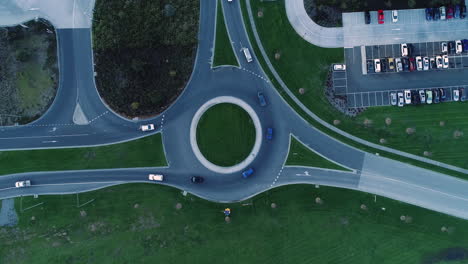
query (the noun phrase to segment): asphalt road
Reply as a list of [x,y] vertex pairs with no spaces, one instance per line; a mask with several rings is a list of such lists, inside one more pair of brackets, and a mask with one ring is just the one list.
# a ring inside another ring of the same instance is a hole
[[[196,61],[190,81],[185,90],[175,103],[159,116],[145,121],[135,122],[121,118],[108,109],[101,100],[94,85],[90,28],[58,29],[60,72],[60,83],[57,97],[48,112],[39,120],[29,125],[13,127],[3,127],[0,132],[0,149],[7,150],[52,147],[70,147],[107,144],[134,139],[146,135],[137,130],[138,124],[152,122],[159,125],[164,117],[164,125],[158,128],[163,134],[163,141],[169,164],[169,168],[137,168],[101,170],[23,173],[0,177],[0,198],[37,194],[52,194],[80,192],[118,184],[134,182],[148,182],[147,175],[154,172],[163,173],[166,179],[163,184],[186,190],[201,197],[218,202],[239,201],[274,187],[294,183],[320,184],[366,191],[383,195],[468,219],[466,202],[468,182],[369,154],[339,142],[312,127],[293,111],[266,79],[249,43],[242,21],[239,3],[222,1],[229,33],[236,52],[240,59],[241,67],[231,67],[211,68],[215,25],[216,1],[201,0],[199,42]],[[255,168],[255,173],[250,179],[242,179],[239,172],[221,175],[210,171],[201,165],[191,150],[189,140],[189,130],[191,119],[201,105],[212,98],[223,95],[237,97],[248,103],[256,112],[263,128],[274,127],[274,141],[262,143],[259,153],[249,167]],[[283,166],[289,148],[289,138],[291,134],[322,155],[355,171],[343,172],[320,169]],[[72,125],[71,120],[77,101],[81,106],[85,114],[91,122],[87,125]],[[255,60],[249,64],[239,56],[240,47],[249,47]],[[34,185],[30,188],[18,189],[13,187],[16,180],[30,179]],[[266,108],[258,105],[256,93],[263,90],[268,102]],[[189,180],[192,175],[205,176],[205,182],[199,185],[191,184]],[[429,174],[434,183],[426,181]]]

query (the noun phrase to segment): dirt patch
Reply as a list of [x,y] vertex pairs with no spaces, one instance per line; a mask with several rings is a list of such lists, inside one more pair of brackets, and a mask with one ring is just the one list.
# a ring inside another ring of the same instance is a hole
[[387,142],[384,138],[381,138],[379,141],[379,143],[384,144]]
[[80,216],[82,217],[86,217],[87,215],[86,211],[82,210],[80,212]]
[[275,203],[271,203],[271,208],[273,209],[277,208],[277,204]]
[[337,119],[333,120],[333,124],[336,126],[340,124],[342,122],[339,120],[335,120]]
[[175,206],[176,209],[178,210],[182,209],[182,204],[181,203],[177,203]]
[[2,199],[2,204],[0,212],[0,226],[14,226],[16,225],[18,221],[18,217],[14,206],[14,199],[4,199],[3,201]]
[[432,156],[432,152],[426,151],[424,151],[423,154],[424,156],[428,157]]
[[88,229],[92,232],[104,231],[102,230],[105,226],[105,223],[101,222],[94,222],[96,223],[91,223],[88,227]]
[[387,126],[391,125],[392,121],[392,119],[388,117],[385,119],[385,123]]
[[155,219],[153,215],[148,215],[144,216],[140,216],[137,221],[137,222],[131,225],[131,230],[133,231],[140,230],[138,231],[149,229],[160,227],[160,225]]
[[453,133],[453,137],[454,139],[458,139],[462,137],[463,137],[464,133],[463,132],[459,130],[455,130]]
[[446,123],[445,121],[440,121],[439,124],[439,126],[444,127]]
[[415,133],[416,131],[416,129],[411,127],[407,128],[406,128],[405,132],[409,135],[411,135]]

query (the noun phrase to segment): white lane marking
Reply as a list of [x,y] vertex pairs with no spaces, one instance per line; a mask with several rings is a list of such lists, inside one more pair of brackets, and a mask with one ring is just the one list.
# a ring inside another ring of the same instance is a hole
[[87,136],[90,134],[74,134],[72,135],[64,135],[46,136],[40,136],[22,137],[12,137],[0,138],[0,140],[17,139],[25,139],[42,138],[47,138],[64,137],[68,137],[83,136]]

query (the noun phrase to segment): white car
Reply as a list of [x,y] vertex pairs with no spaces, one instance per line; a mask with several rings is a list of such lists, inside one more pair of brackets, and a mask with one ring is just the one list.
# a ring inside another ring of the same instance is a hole
[[425,103],[426,101],[425,91],[423,90],[419,90],[419,94],[421,103]]
[[440,20],[445,20],[446,18],[446,11],[445,6],[442,6],[439,8],[440,12]]
[[164,177],[163,175],[159,174],[149,174],[148,179],[152,181],[163,181]]
[[417,69],[418,71],[422,71],[423,69],[423,65],[422,58],[421,56],[417,56],[416,59],[416,63]]
[[396,71],[399,72],[403,71],[403,67],[402,63],[401,58],[396,58],[395,61],[396,67]]
[[456,50],[456,54],[459,54],[463,52],[463,48],[461,40],[456,40],[455,42]]
[[404,94],[405,104],[411,104],[411,91],[409,90],[404,90]]
[[398,21],[398,11],[396,10],[392,10],[392,22],[395,23]]
[[333,69],[335,71],[342,71],[346,70],[346,65],[342,64],[334,64]]
[[390,95],[390,99],[391,105],[397,105],[397,96],[396,92],[391,92]]
[[453,101],[459,101],[459,91],[458,89],[454,89],[453,92]]
[[402,43],[404,44],[401,44],[401,53],[402,57],[404,57],[408,56],[408,45],[406,43]]
[[154,124],[148,124],[144,125],[141,125],[140,128],[141,131],[151,131],[155,129],[155,128]]
[[402,92],[398,92],[398,105],[399,107],[403,107],[404,105],[404,97]]
[[27,180],[23,181],[18,181],[15,183],[15,187],[19,188],[31,186],[31,184],[30,180]]
[[442,56],[443,60],[443,68],[449,68],[449,62],[448,55],[444,55]]
[[375,71],[376,73],[381,72],[381,64],[380,59],[374,59],[374,65]]
[[437,70],[438,69],[443,68],[443,61],[441,56],[437,56],[436,59]]
[[441,45],[441,52],[443,53],[447,53],[448,51],[448,47],[447,42],[442,42]]
[[227,0],[228,2],[232,2],[234,0]]
[[428,57],[424,57],[423,60],[423,70],[429,70],[429,59]]
[[431,90],[427,90],[426,93],[426,103],[428,104],[432,104],[432,100],[433,94]]

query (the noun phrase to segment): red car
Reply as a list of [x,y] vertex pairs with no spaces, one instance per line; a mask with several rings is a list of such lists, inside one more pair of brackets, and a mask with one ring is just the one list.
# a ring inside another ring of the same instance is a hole
[[409,60],[409,71],[411,72],[415,71],[415,59],[412,57],[410,57]]
[[450,6],[447,8],[447,12],[446,17],[447,19],[451,19],[454,18],[454,10],[452,6]]
[[380,24],[384,24],[384,14],[383,10],[378,10],[378,23]]

